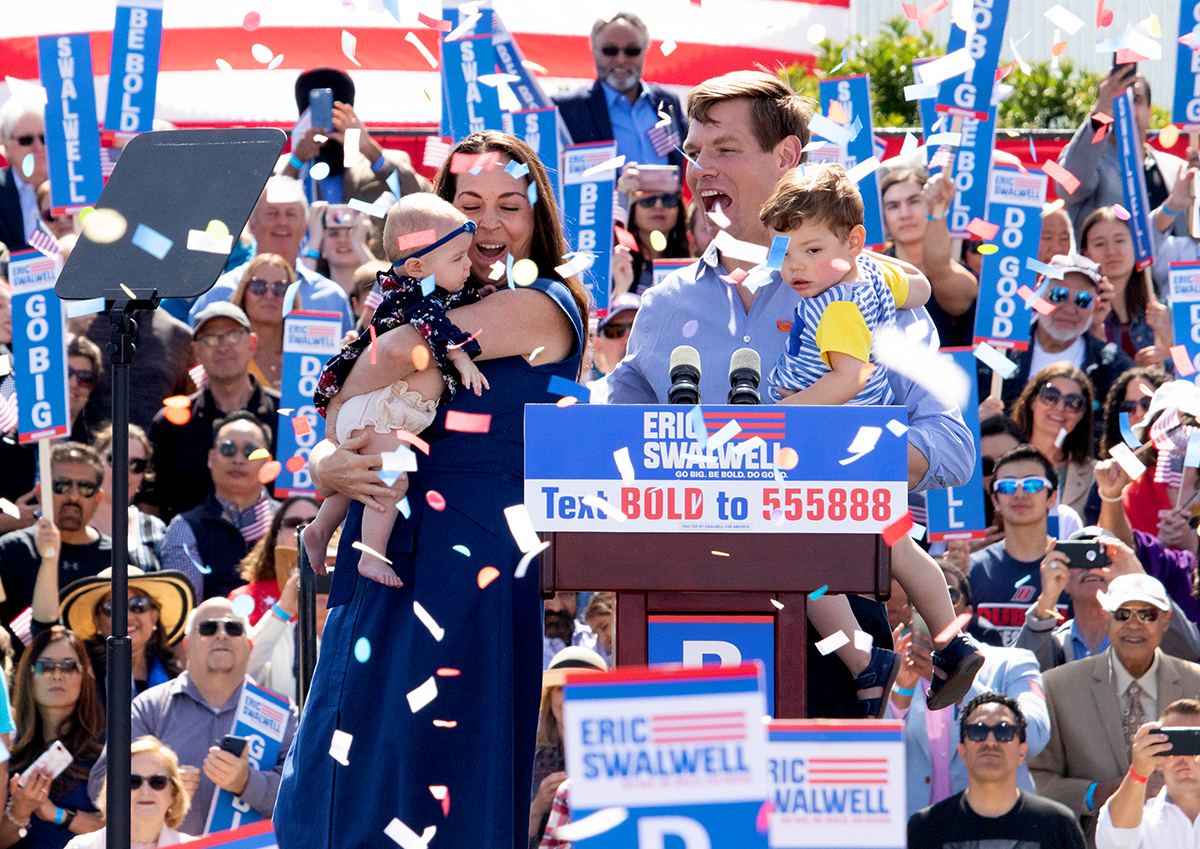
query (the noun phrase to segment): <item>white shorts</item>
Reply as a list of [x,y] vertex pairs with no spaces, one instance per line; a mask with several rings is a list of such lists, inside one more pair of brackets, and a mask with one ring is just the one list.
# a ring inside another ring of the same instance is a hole
[[435,418],[438,400],[427,401],[416,391],[410,390],[405,380],[399,380],[390,386],[349,398],[342,406],[338,414],[336,430],[339,443],[349,439],[354,431],[371,427],[379,434],[402,429],[416,435],[427,428]]

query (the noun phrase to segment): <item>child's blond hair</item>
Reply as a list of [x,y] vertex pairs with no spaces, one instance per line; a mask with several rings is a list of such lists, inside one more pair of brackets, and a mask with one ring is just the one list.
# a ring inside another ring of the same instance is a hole
[[436,235],[432,242],[445,236],[455,228],[466,222],[468,218],[450,203],[431,193],[423,192],[405,196],[391,208],[386,217],[383,238],[386,256],[391,263],[400,263],[425,246],[419,245],[401,251],[398,246],[398,237],[433,229]]
[[827,164],[822,166],[804,166],[792,169],[779,181],[773,193],[761,209],[760,219],[769,228],[780,233],[795,230],[805,222],[821,222],[840,238],[846,239],[855,226],[862,226],[864,218],[863,201],[856,185],[851,181],[845,168],[838,164]]

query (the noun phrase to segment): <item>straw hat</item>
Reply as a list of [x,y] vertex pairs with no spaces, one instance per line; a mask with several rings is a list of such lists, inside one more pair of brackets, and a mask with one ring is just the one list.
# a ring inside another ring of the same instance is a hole
[[[187,577],[181,571],[169,570],[146,573],[136,567],[128,566],[128,586],[153,598],[160,609],[159,621],[167,644],[174,644],[182,636],[187,616],[196,605],[195,591]],[[82,639],[87,640],[96,634],[93,612],[102,599],[111,593],[111,569],[105,569],[97,575],[72,582],[60,592],[60,610],[62,619],[70,629]]]
[[542,690],[555,686],[563,686],[568,672],[577,672],[583,670],[595,672],[603,672],[608,671],[608,666],[602,657],[594,651],[581,646],[568,646],[555,654],[548,667],[543,673]]

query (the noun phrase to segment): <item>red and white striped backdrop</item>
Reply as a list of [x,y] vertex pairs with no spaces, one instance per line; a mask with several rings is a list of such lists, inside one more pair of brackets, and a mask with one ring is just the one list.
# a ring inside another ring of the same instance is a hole
[[[378,0],[178,0],[166,3],[156,116],[182,125],[291,124],[296,118],[292,85],[298,71],[323,64],[350,70],[357,85],[356,109],[368,124],[379,126],[435,124],[439,117],[439,77],[404,36],[412,30],[436,56],[438,33],[418,23],[417,12],[442,17],[437,1],[401,2],[403,23],[372,9]],[[493,0],[495,8],[529,60],[548,69],[541,81],[549,93],[595,78],[588,38],[593,22],[626,6],[645,19],[653,37],[645,68],[646,79],[684,91],[705,78],[732,70],[810,61],[814,50],[808,35],[817,24],[833,39],[845,38],[850,29],[850,0],[702,0],[698,7],[685,0],[546,2],[540,0]],[[27,80],[37,79],[36,36],[83,31],[90,32],[99,103],[103,107],[115,6],[112,0],[36,0],[8,5],[0,33],[0,73]],[[285,57],[276,70],[268,70],[251,56],[251,47],[258,42]],[[357,37],[358,68],[340,51],[343,28]],[[261,14],[261,26],[251,33],[242,28],[243,17],[252,10]],[[669,39],[678,47],[665,57],[659,45]],[[233,66],[230,73],[217,69],[218,57]],[[7,86],[0,84],[0,101],[7,98]]]

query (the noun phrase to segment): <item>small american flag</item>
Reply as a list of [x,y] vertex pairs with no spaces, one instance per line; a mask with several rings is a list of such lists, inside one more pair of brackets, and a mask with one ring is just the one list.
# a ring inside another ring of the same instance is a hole
[[383,298],[381,291],[377,283],[376,285],[364,300],[364,306],[369,309],[376,310],[382,302]]
[[105,181],[110,177],[121,154],[121,148],[101,147],[101,162],[102,176]]
[[426,138],[423,156],[423,165],[432,168],[440,168],[450,154],[451,146],[439,137],[433,136]]
[[29,244],[45,255],[51,257],[61,257],[61,250],[56,239],[40,221],[33,234],[29,238]]
[[15,429],[18,423],[18,403],[15,388],[8,395],[3,392],[4,387],[13,385],[13,381],[10,375],[0,382],[0,433],[7,433]]
[[252,523],[241,529],[241,533],[247,545],[252,544],[265,535],[273,517],[272,505],[269,499],[264,498],[255,505],[255,517]]
[[680,144],[680,138],[673,124],[666,125],[656,124],[647,133],[657,156],[665,156]]
[[206,371],[203,365],[198,364],[189,369],[188,373],[190,378],[198,391],[203,391],[207,383]]
[[929,168],[943,168],[950,167],[954,159],[956,150],[953,146],[947,145],[941,145],[929,163]]
[[27,607],[9,624],[10,630],[19,638],[23,645],[28,646],[31,642],[32,636],[31,631],[32,615],[32,611],[31,607]]

